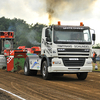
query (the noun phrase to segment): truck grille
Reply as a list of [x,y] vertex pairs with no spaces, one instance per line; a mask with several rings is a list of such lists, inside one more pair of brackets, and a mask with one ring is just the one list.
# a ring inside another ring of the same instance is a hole
[[57,54],[60,55],[67,55],[65,56],[70,55],[76,55],[85,56],[89,56],[89,54]]
[[91,50],[89,49],[66,49],[63,51],[59,51],[60,48],[58,48],[58,52],[89,52]]
[[59,47],[58,50],[58,56],[61,57],[84,57],[85,58],[89,56],[90,50],[91,49],[63,49],[60,51]]
[[78,58],[78,60],[69,60],[69,58],[62,58],[64,66],[83,66],[85,62],[85,58]]

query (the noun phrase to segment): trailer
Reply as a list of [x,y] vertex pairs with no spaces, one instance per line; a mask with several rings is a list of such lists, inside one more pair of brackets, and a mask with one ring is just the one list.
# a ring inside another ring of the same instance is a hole
[[[16,72],[17,72],[24,69],[24,63],[27,56],[27,52],[22,50],[13,50],[13,53],[12,54],[8,54],[10,55],[6,57],[7,61],[7,71]],[[11,53],[11,52],[10,51],[10,53]]]

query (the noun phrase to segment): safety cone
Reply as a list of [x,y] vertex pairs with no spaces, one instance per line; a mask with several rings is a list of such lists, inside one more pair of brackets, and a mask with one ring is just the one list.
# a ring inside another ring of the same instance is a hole
[[95,70],[98,70],[98,67],[96,63],[95,66]]

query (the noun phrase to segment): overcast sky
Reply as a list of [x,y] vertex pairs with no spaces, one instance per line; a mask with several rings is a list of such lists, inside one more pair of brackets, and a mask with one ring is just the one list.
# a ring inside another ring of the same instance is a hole
[[89,26],[93,29],[95,29],[96,37],[96,44],[99,43],[100,43],[100,9],[100,0],[0,0],[0,17],[4,16],[4,17],[12,19],[15,18],[19,18],[25,20],[27,23],[32,24],[32,23],[34,24],[38,22],[38,23],[49,24],[49,17],[50,15],[52,21],[51,22],[52,24],[56,24],[59,19],[63,25],[79,25],[81,21],[82,22],[83,22],[85,26]]

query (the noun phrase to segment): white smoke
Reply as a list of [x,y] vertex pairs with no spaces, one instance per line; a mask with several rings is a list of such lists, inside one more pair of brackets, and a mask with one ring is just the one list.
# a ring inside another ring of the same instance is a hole
[[94,16],[93,9],[94,9],[94,5],[97,0],[25,0],[27,1],[23,0],[1,0],[0,3],[0,17],[4,16],[10,18],[20,18],[26,20],[26,22],[31,23],[29,24],[33,23],[34,24],[38,22],[41,23],[47,23],[44,21],[48,21],[48,16],[50,15],[52,18],[52,20],[59,20],[57,19],[67,21],[71,20],[72,21],[77,20],[86,19],[90,18]]
[[32,23],[34,24],[38,22],[39,23],[47,24],[49,23],[48,18],[50,12],[47,11],[49,11],[48,8],[53,9],[52,18],[53,24],[57,23],[58,20],[60,20],[63,22],[61,23],[67,24],[71,23],[72,26],[75,22],[75,25],[81,21],[84,21],[84,24],[87,25],[92,26],[95,30],[96,28],[96,32],[98,35],[97,37],[99,42],[99,36],[100,31],[99,30],[100,14],[99,15],[100,9],[100,0],[1,0],[0,3],[0,17],[5,16],[7,18],[11,18],[11,19],[15,18],[19,18],[24,19],[27,23],[32,24]]
[[34,45],[40,45],[40,43],[35,40],[36,32],[35,30],[31,30],[33,31],[29,32],[27,36],[26,36],[28,41]]
[[46,10],[49,16],[49,19],[53,21],[57,19],[58,21],[58,19],[66,21],[78,20],[91,18],[94,16],[92,10],[93,12],[94,3],[95,5],[96,0],[46,0]]

